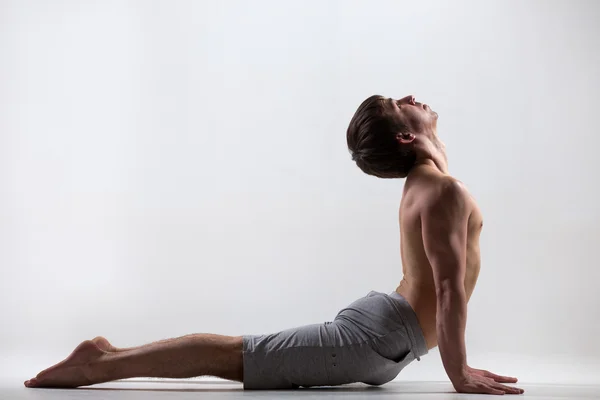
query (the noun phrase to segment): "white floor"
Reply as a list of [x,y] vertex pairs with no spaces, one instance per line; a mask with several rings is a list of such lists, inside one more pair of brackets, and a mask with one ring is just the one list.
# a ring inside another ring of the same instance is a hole
[[[0,385],[0,400],[49,399],[98,399],[117,400],[146,399],[176,399],[180,400],[213,398],[222,399],[260,398],[265,399],[277,399],[286,398],[303,399],[340,398],[351,397],[351,400],[404,399],[451,400],[466,399],[473,400],[484,399],[488,400],[494,397],[482,395],[468,395],[455,393],[448,382],[393,382],[378,388],[358,384],[332,388],[304,389],[289,391],[243,391],[241,385],[225,382],[193,382],[189,381],[163,382],[128,381],[97,385],[89,388],[65,390],[53,389],[27,389],[12,383]],[[525,394],[514,398],[524,397],[539,400],[543,399],[558,400],[600,399],[600,385],[548,385],[522,384],[518,386],[525,389]]]

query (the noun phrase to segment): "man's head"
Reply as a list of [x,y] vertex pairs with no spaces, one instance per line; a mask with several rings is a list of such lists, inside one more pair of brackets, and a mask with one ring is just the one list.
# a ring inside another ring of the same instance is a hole
[[414,96],[410,95],[398,100],[375,95],[365,100],[358,108],[349,125],[347,132],[347,143],[353,159],[364,173],[382,178],[405,178],[418,159],[431,156],[431,143],[437,143],[437,121],[438,115],[426,105],[415,101]]

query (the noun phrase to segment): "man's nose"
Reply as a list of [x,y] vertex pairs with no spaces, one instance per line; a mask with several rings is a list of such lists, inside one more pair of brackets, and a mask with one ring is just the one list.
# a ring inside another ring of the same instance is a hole
[[398,101],[401,104],[415,104],[415,98],[413,95],[409,95],[403,98]]

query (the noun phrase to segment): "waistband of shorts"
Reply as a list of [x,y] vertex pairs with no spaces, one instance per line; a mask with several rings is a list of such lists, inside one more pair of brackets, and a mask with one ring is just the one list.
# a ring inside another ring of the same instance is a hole
[[388,295],[395,301],[400,303],[400,307],[399,310],[402,316],[411,341],[412,351],[416,359],[420,361],[420,357],[427,354],[428,350],[423,332],[420,325],[416,314],[406,299],[395,291]]

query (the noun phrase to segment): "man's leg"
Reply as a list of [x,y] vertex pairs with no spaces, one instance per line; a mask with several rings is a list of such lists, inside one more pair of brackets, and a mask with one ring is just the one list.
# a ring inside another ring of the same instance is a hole
[[[158,344],[162,344],[174,341],[181,339],[181,337],[177,338],[171,338],[158,341],[138,346],[125,348],[118,348],[113,345],[105,338],[101,336],[99,336],[92,339],[92,342],[97,345],[97,347],[106,352],[122,352],[131,350],[135,350],[154,345]],[[195,336],[193,335],[187,335],[190,336]]]
[[208,334],[196,334],[167,340],[127,349],[116,349],[105,339],[99,338],[81,343],[68,358],[56,365],[39,373],[36,377],[25,382],[26,387],[78,387],[121,379],[139,377],[187,378],[208,375],[241,382],[243,377],[242,337],[236,337]]

